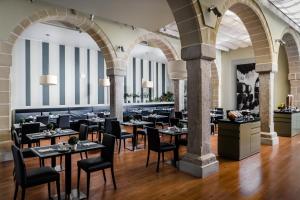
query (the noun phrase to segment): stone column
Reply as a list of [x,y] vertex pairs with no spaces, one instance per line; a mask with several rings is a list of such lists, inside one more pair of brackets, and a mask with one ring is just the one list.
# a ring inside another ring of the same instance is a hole
[[112,117],[118,117],[116,118],[120,121],[123,121],[123,113],[124,93],[124,83],[125,69],[119,69],[109,68],[111,69],[107,69],[107,76],[109,77],[110,81],[110,112]]
[[174,91],[174,105],[175,111],[180,111],[184,109],[184,95],[183,80],[175,79],[173,81],[172,79]]
[[210,137],[210,102],[211,96],[210,81],[211,63],[214,58],[215,60],[215,47],[208,45],[202,44],[198,46],[189,47],[182,50],[182,56],[187,62],[187,91],[188,113],[188,142],[187,153],[180,162],[180,170],[201,178],[205,177],[218,171],[219,167],[219,163],[217,160],[215,155],[211,152]]
[[277,134],[274,130],[273,110],[274,106],[274,72],[260,72],[259,75],[259,105],[260,109],[261,131],[261,143],[264,144],[271,145],[275,145],[279,142]]

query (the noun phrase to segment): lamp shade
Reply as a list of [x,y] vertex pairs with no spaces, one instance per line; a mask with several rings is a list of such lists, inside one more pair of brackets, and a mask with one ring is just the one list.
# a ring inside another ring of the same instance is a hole
[[57,83],[57,76],[53,75],[41,75],[40,78],[40,84],[43,85],[56,85]]
[[168,62],[168,72],[170,79],[184,80],[187,79],[186,62],[182,60],[174,60],[176,61],[172,61]]
[[143,80],[142,84],[142,88],[153,88],[153,81]]
[[110,86],[110,82],[109,78],[104,78],[106,79],[99,79],[99,85],[103,86],[104,87],[109,87]]

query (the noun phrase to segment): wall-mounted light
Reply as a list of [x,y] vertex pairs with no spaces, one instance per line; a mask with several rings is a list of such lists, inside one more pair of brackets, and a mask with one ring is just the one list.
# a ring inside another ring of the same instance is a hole
[[109,78],[105,78],[103,79],[99,79],[99,85],[105,87],[109,87],[110,85],[110,79]]
[[286,45],[286,42],[281,39],[275,39],[275,43],[276,42],[283,46]]
[[153,81],[143,80],[142,81],[142,88],[153,88]]
[[57,85],[57,76],[53,75],[41,75],[40,78],[40,84],[43,85]]
[[219,11],[217,7],[213,5],[214,6],[212,6],[208,8],[208,12],[212,12],[218,17],[222,17],[222,13]]
[[95,18],[94,14],[90,14],[89,19],[92,21],[94,21],[94,16]]
[[116,51],[121,52],[125,52],[124,47],[122,46],[117,46],[116,49]]

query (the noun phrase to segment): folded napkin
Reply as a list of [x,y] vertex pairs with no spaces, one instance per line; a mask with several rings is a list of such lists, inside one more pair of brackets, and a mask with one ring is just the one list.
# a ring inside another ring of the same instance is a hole
[[39,149],[38,151],[42,153],[55,151],[56,150],[52,148],[48,148],[46,149]]
[[96,144],[97,143],[92,142],[89,142],[81,144],[84,146],[88,146]]

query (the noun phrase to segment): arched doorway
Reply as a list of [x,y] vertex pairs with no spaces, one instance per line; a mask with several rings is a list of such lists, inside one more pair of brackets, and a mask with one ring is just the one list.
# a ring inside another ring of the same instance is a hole
[[[300,106],[300,97],[298,94],[298,90],[300,89],[299,82],[298,82],[300,78],[300,64],[299,49],[298,51],[299,44],[295,41],[298,41],[298,38],[297,38],[295,33],[291,30],[285,30],[285,31],[282,37],[284,44],[283,44],[279,46],[278,55],[278,66],[282,58],[280,57],[282,53],[286,53],[285,57],[286,55],[288,65],[286,75],[288,72],[288,77],[290,87],[288,91],[293,95],[294,95],[294,104],[297,108],[298,107]],[[280,69],[279,67],[278,72],[279,74]],[[285,52],[281,51],[285,50]]]
[[[60,21],[65,23],[69,23],[77,27],[81,30],[87,33],[94,39],[101,50],[106,61],[107,67],[109,69],[122,69],[123,66],[122,63],[117,61],[117,55],[109,39],[100,27],[96,24],[84,16],[75,13],[68,9],[54,9],[40,10],[35,12],[30,16],[26,17],[14,28],[10,34],[8,40],[0,42],[0,60],[1,72],[3,80],[1,84],[1,88],[0,97],[3,109],[3,113],[1,116],[1,120],[2,122],[0,127],[2,136],[1,141],[8,141],[10,138],[11,110],[10,109],[11,103],[10,80],[10,68],[12,64],[12,49],[17,39],[27,27],[28,27],[32,24],[39,22],[54,21]],[[114,113],[114,109],[112,109],[113,114]]]

